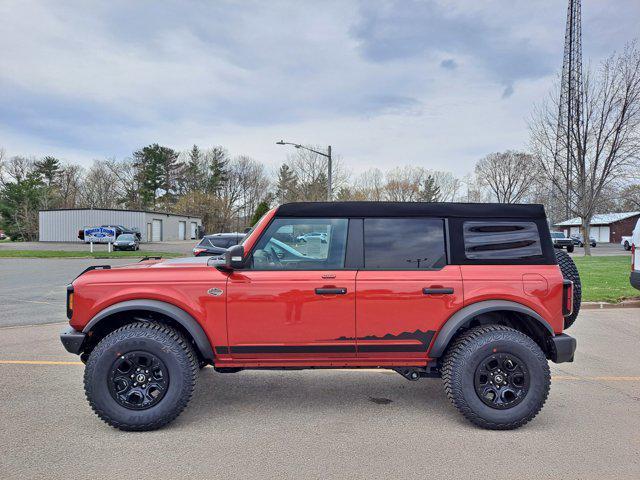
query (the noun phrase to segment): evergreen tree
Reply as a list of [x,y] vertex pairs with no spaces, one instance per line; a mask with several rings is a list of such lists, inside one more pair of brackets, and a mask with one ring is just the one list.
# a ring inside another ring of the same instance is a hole
[[420,201],[431,202],[438,202],[440,198],[440,189],[436,182],[435,178],[431,175],[428,175],[423,181],[421,185],[420,184],[419,197]]
[[151,144],[133,153],[134,162],[134,166],[136,170],[136,179],[140,186],[140,195],[143,206],[154,208],[158,205],[157,201],[162,195],[165,206],[172,203],[175,191],[178,165],[177,161],[178,155],[173,149],[155,144]]
[[251,218],[250,225],[253,226],[261,219],[263,215],[269,211],[269,204],[265,201],[263,201],[258,204],[254,213],[252,217]]
[[217,195],[220,191],[224,184],[228,179],[227,165],[229,160],[227,150],[220,146],[218,146],[211,149],[207,154],[208,175],[205,187],[207,192],[211,194]]
[[282,204],[295,201],[298,195],[298,179],[295,173],[287,164],[283,164],[279,169],[278,174],[276,188],[276,198],[279,203]]
[[60,161],[52,156],[45,156],[42,160],[34,162],[34,165],[36,174],[40,175],[48,187],[51,187],[54,183],[60,171]]

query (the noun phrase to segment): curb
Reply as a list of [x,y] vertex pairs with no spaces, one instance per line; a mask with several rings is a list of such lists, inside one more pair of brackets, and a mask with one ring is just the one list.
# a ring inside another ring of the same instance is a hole
[[635,299],[618,303],[596,302],[585,302],[581,304],[581,309],[591,310],[592,309],[603,309],[626,308],[640,308],[640,300]]

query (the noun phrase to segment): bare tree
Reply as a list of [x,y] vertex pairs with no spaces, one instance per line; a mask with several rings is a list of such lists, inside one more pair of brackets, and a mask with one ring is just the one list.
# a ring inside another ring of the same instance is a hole
[[[640,52],[635,42],[626,47],[622,53],[613,55],[603,62],[598,71],[585,74],[583,97],[583,111],[569,127],[569,134],[575,147],[569,156],[569,165],[557,161],[556,152],[557,143],[558,97],[553,96],[537,110],[531,123],[531,142],[536,160],[555,189],[562,193],[563,198],[570,198],[569,207],[572,214],[581,218],[584,238],[589,238],[589,225],[604,192],[613,186],[618,179],[629,174],[630,170],[637,167],[640,150]],[[590,246],[585,243],[585,255],[590,255]]]
[[115,188],[118,182],[118,177],[112,170],[108,164],[108,161],[102,160],[95,160],[84,179],[82,186],[82,195],[80,203],[81,206],[91,208],[118,208],[118,199]]
[[385,199],[385,186],[384,175],[380,169],[372,168],[359,175],[354,183],[353,197],[358,200],[381,201]]
[[477,163],[475,169],[476,176],[482,186],[488,187],[498,203],[518,203],[524,200],[532,188],[533,183],[537,180],[538,176],[535,171],[535,164],[531,155],[523,152],[509,151],[493,153],[486,156]]
[[[327,197],[328,169],[328,159],[313,152],[303,149],[298,149],[293,153],[288,155],[286,163],[291,169],[298,180],[299,192],[300,200],[307,201],[325,201]],[[334,156],[332,164],[332,191],[337,192],[343,187],[348,186],[349,175],[343,165],[342,159],[338,156]],[[309,147],[319,151],[321,147],[309,146]]]
[[439,189],[439,200],[445,202],[453,201],[457,199],[460,193],[462,185],[460,180],[454,176],[451,172],[441,171],[430,171],[429,174],[431,175]]

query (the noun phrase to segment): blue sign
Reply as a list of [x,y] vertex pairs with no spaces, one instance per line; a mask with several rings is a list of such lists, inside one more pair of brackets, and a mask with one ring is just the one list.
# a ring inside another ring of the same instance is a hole
[[116,234],[115,228],[105,227],[93,227],[84,229],[85,242],[102,243],[111,243],[115,242]]

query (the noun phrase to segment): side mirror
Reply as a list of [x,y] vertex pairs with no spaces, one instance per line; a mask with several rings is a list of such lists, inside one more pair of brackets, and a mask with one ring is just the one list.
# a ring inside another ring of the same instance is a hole
[[244,247],[241,245],[235,245],[229,248],[228,248],[224,255],[225,262],[224,263],[225,269],[229,271],[242,268],[244,264]]

